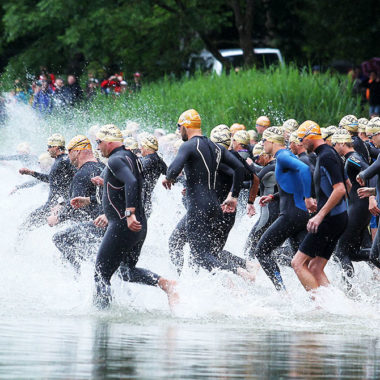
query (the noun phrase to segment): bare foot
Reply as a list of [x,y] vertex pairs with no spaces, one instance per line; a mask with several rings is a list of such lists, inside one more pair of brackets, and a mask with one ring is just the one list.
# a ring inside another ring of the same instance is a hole
[[245,269],[242,268],[238,268],[237,270],[237,274],[245,280],[251,282],[255,282],[256,278],[256,275],[250,272]]
[[259,263],[255,261],[248,261],[247,259],[246,264],[246,270],[252,274],[256,276],[261,267]]
[[162,278],[160,278],[158,284],[160,288],[166,292],[168,299],[169,306],[171,310],[178,304],[180,299],[179,295],[176,290],[177,282],[173,280],[169,280]]

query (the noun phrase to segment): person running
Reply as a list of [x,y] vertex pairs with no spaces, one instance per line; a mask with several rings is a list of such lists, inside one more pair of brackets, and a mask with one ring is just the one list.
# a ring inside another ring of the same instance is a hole
[[81,261],[87,256],[90,248],[94,246],[94,240],[102,238],[104,230],[96,227],[93,222],[102,214],[102,208],[96,203],[90,203],[79,210],[75,208],[71,205],[71,199],[78,197],[96,197],[97,188],[91,181],[92,178],[100,175],[105,165],[98,162],[93,154],[91,144],[88,138],[83,135],[78,135],[73,138],[67,146],[68,153],[71,163],[78,169],[73,178],[70,188],[70,192],[69,199],[58,209],[48,217],[48,225],[54,226],[65,221],[70,220],[76,224],[54,234],[53,241],[56,246],[62,254],[62,258],[72,264],[77,271],[79,271]]
[[27,166],[33,167],[37,165],[38,161],[38,157],[36,155],[32,154],[30,150],[30,146],[28,142],[22,142],[17,145],[16,150],[16,154],[6,155],[0,155],[0,162],[5,161],[19,161],[22,165]]
[[350,134],[344,129],[340,129],[332,137],[333,146],[337,152],[345,160],[345,169],[352,186],[348,199],[348,221],[346,229],[339,239],[335,252],[335,255],[340,262],[345,275],[346,285],[348,290],[352,287],[348,280],[354,276],[354,269],[352,261],[369,261],[369,251],[359,249],[365,241],[370,242],[368,227],[371,218],[371,214],[368,209],[368,198],[359,199],[358,192],[360,186],[356,179],[360,172],[368,168],[368,164],[364,161],[363,157],[356,152],[353,147],[353,140]]
[[149,218],[151,214],[152,210],[152,194],[158,180],[161,174],[165,175],[167,170],[167,166],[161,157],[157,154],[158,148],[158,143],[157,138],[150,134],[146,134],[140,141],[142,158],[141,161],[142,161],[144,177],[143,188],[143,202],[147,218]]
[[54,163],[50,170],[49,174],[41,173],[35,171],[27,168],[22,168],[18,171],[23,175],[29,175],[43,182],[49,183],[49,193],[47,202],[29,215],[23,225],[26,228],[33,226],[37,227],[45,223],[47,218],[51,212],[51,208],[59,203],[63,204],[69,197],[70,185],[76,171],[65,152],[65,140],[63,136],[57,133],[49,137],[47,142],[48,146],[48,151],[51,157],[54,158]]
[[108,161],[104,179],[104,185],[102,203],[103,209],[108,222],[108,226],[97,255],[95,267],[95,286],[94,305],[100,308],[107,308],[112,301],[110,279],[123,261],[124,265],[122,275],[124,281],[134,282],[152,286],[157,286],[167,293],[170,305],[174,303],[178,296],[175,290],[175,282],[166,279],[148,270],[136,267],[147,232],[147,222],[142,201],[142,173],[143,169],[141,163],[135,154],[123,147],[123,137],[119,129],[113,125],[103,125],[96,134],[98,147],[104,157],[108,157]]
[[[314,182],[317,201],[317,213],[308,221],[307,226],[308,231],[291,263],[294,270],[301,283],[308,292],[322,286],[327,286],[329,282],[325,273],[324,269],[335,247],[338,240],[345,230],[347,223],[347,209],[345,198],[347,191],[343,162],[333,148],[326,144],[322,137],[319,125],[313,121],[308,120],[301,125],[297,132],[300,140],[308,152],[314,151],[317,155],[317,161],[314,173]],[[308,207],[309,211],[314,212],[314,208]]]
[[311,196],[311,175],[309,167],[302,162],[293,154],[285,148],[285,143],[283,130],[277,127],[271,127],[264,131],[263,138],[264,152],[276,158],[276,164],[275,173],[279,194],[275,196],[271,194],[261,198],[260,204],[265,204],[279,197],[280,207],[280,215],[272,225],[264,232],[255,248],[253,255],[257,258],[266,274],[272,282],[277,290],[284,290],[285,288],[279,267],[272,253],[273,250],[283,244],[288,238],[295,253],[299,243],[305,235],[306,227],[309,217],[307,209],[314,209],[314,202]]
[[302,162],[309,166],[310,169],[312,174],[312,176],[315,168],[315,163],[311,158],[309,154],[307,154],[306,150],[302,144],[298,139],[297,131],[290,134],[289,143],[289,147],[293,154],[297,156]]
[[187,206],[186,223],[187,237],[190,247],[193,263],[210,271],[214,269],[232,269],[223,265],[214,254],[214,240],[218,232],[219,221],[222,220],[222,209],[215,190],[218,170],[221,162],[233,169],[233,186],[222,206],[224,212],[235,212],[239,192],[242,185],[244,174],[244,166],[224,148],[213,143],[207,137],[202,136],[200,116],[196,110],[192,109],[182,113],[178,121],[178,125],[182,138],[185,142],[179,149],[178,153],[168,169],[166,177],[163,181],[163,187],[170,189],[183,169],[186,176],[186,192]]

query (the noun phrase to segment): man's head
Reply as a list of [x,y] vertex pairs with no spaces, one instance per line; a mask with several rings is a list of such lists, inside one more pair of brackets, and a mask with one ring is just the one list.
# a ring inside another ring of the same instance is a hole
[[86,136],[82,135],[78,135],[71,139],[67,146],[70,161],[74,166],[79,167],[84,157],[87,157],[92,154],[92,147],[90,141]]
[[270,127],[271,123],[269,118],[266,116],[260,116],[256,121],[256,129],[258,133],[262,135],[266,128]]
[[247,131],[243,130],[240,130],[235,133],[232,138],[232,148],[235,152],[236,151],[243,149],[247,149],[249,144],[250,144],[250,137]]
[[313,152],[316,147],[325,143],[322,137],[321,131],[319,126],[315,121],[307,120],[299,127],[297,131],[297,135],[299,140],[307,151],[309,153]]
[[181,114],[178,120],[177,126],[180,133],[183,141],[187,141],[189,138],[189,134],[191,134],[192,133],[188,130],[195,131],[193,130],[200,131],[201,131],[201,118],[198,112],[194,109],[189,109]]
[[98,149],[99,149],[104,157],[109,157],[112,151],[118,147],[123,146],[123,137],[119,128],[112,124],[108,124],[102,126],[96,134],[96,141]]
[[254,147],[252,151],[252,154],[256,163],[261,166],[265,166],[269,163],[268,162],[274,157],[270,155],[266,153],[265,154],[263,143],[264,142],[260,141]]
[[42,80],[41,83],[41,87],[42,91],[46,91],[48,89],[49,85],[47,81],[46,80]]
[[210,139],[215,143],[221,145],[227,149],[230,147],[231,143],[231,134],[228,127],[226,126],[228,128],[224,128],[222,124],[221,126],[214,127],[212,131],[211,130]]
[[62,88],[64,86],[64,82],[62,78],[57,78],[55,81],[55,86],[58,88]]
[[149,154],[155,153],[158,149],[158,143],[157,139],[154,135],[150,134],[146,134],[141,138],[140,143],[141,149],[141,153],[143,157]]
[[262,137],[263,146],[265,153],[274,156],[276,152],[280,149],[284,148],[285,141],[284,136],[284,132],[282,128],[274,126],[275,127],[270,127],[265,130]]
[[350,132],[351,134],[354,133],[356,134],[358,131],[358,119],[353,115],[346,115],[340,120],[339,124],[339,128],[343,128]]
[[73,75],[68,75],[67,79],[67,83],[70,85],[74,84],[76,81],[76,77]]
[[301,153],[301,151],[305,151],[304,150],[302,143],[299,141],[297,132],[295,131],[296,132],[292,132],[289,137],[289,147],[293,154],[297,155]]
[[295,119],[288,119],[283,123],[282,127],[284,130],[284,136],[286,141],[288,141],[291,134],[291,133],[296,132],[299,126],[298,123]]
[[353,151],[353,142],[351,134],[346,130],[344,129],[338,129],[333,135],[331,140],[334,148],[340,156],[344,156],[346,154],[350,151]]
[[258,141],[258,133],[254,130],[248,130],[248,133],[250,137],[250,144],[255,146]]
[[321,132],[323,140],[329,145],[332,146],[332,144],[331,140],[334,133],[339,130],[339,128],[333,125],[330,126],[326,128],[321,128]]
[[65,151],[65,139],[61,134],[57,133],[55,133],[49,137],[47,142],[48,150],[49,153],[52,158],[56,158],[57,157]]
[[30,154],[30,146],[28,142],[22,142],[18,144],[16,149],[17,153],[22,155],[26,155]]
[[366,133],[366,127],[367,127],[369,122],[368,119],[364,118],[360,118],[359,120],[358,118],[358,134],[360,138],[364,141],[368,140]]
[[375,117],[369,121],[368,125],[366,129],[366,133],[367,135],[375,145],[376,147],[380,148],[380,117]]

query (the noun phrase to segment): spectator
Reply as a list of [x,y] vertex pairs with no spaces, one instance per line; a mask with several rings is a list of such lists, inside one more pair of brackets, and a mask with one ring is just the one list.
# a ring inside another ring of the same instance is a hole
[[67,85],[69,96],[69,104],[72,106],[76,105],[79,102],[83,99],[83,91],[74,75],[68,75],[67,81],[68,83],[68,87]]
[[123,79],[120,83],[120,93],[124,94],[125,93],[128,91],[128,86],[126,81],[124,80]]
[[55,87],[56,89],[53,95],[53,99],[54,107],[59,108],[64,108],[69,104],[70,96],[69,92],[67,88],[64,84],[64,80],[61,78],[57,78],[55,81]]
[[52,99],[53,92],[52,91],[49,87],[49,83],[45,80],[41,82],[41,87],[38,91],[34,97],[33,106],[33,108],[40,112],[42,114],[46,114],[51,112],[53,104]]
[[90,77],[87,83],[86,90],[86,96],[87,100],[91,100],[98,92],[99,83],[98,79]]
[[139,72],[135,72],[137,73],[134,73],[134,83],[132,88],[134,92],[138,92],[141,91],[142,86],[141,79],[141,74]]
[[363,82],[363,87],[367,88],[367,94],[366,96],[369,102],[370,109],[369,112],[370,117],[375,114],[380,114],[380,78],[378,74],[376,72],[372,71],[368,80]]

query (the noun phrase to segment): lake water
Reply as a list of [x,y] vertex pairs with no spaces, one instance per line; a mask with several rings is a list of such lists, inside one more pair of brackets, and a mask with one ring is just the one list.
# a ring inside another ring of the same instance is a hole
[[[155,196],[154,211],[150,220],[148,236],[141,255],[140,265],[179,282],[180,304],[171,313],[164,294],[159,289],[124,283],[116,276],[112,282],[115,302],[109,311],[97,311],[92,306],[93,278],[93,262],[85,262],[80,275],[76,275],[70,266],[63,264],[50,237],[60,228],[44,226],[19,236],[19,227],[26,215],[47,200],[47,190],[43,184],[8,195],[12,187],[29,179],[16,173],[20,163],[0,164],[0,190],[0,281],[0,378],[5,379],[291,379],[380,379],[380,283],[366,264],[355,264],[357,275],[354,281],[354,297],[348,298],[344,294],[338,265],[331,261],[326,269],[333,286],[320,291],[316,302],[311,301],[290,268],[283,268],[284,280],[288,290],[288,296],[278,294],[261,270],[255,284],[248,284],[234,275],[222,272],[211,274],[201,271],[196,275],[187,267],[179,280],[169,260],[167,242],[171,232],[183,213],[179,187],[168,193],[158,185]],[[0,154],[13,152],[18,142],[30,140],[34,152],[40,154],[45,148],[45,141],[51,130],[25,107],[11,106],[10,122],[0,132]],[[247,235],[255,220],[244,217],[234,227],[226,247],[240,256]],[[72,126],[64,129],[67,141],[78,132]]]

